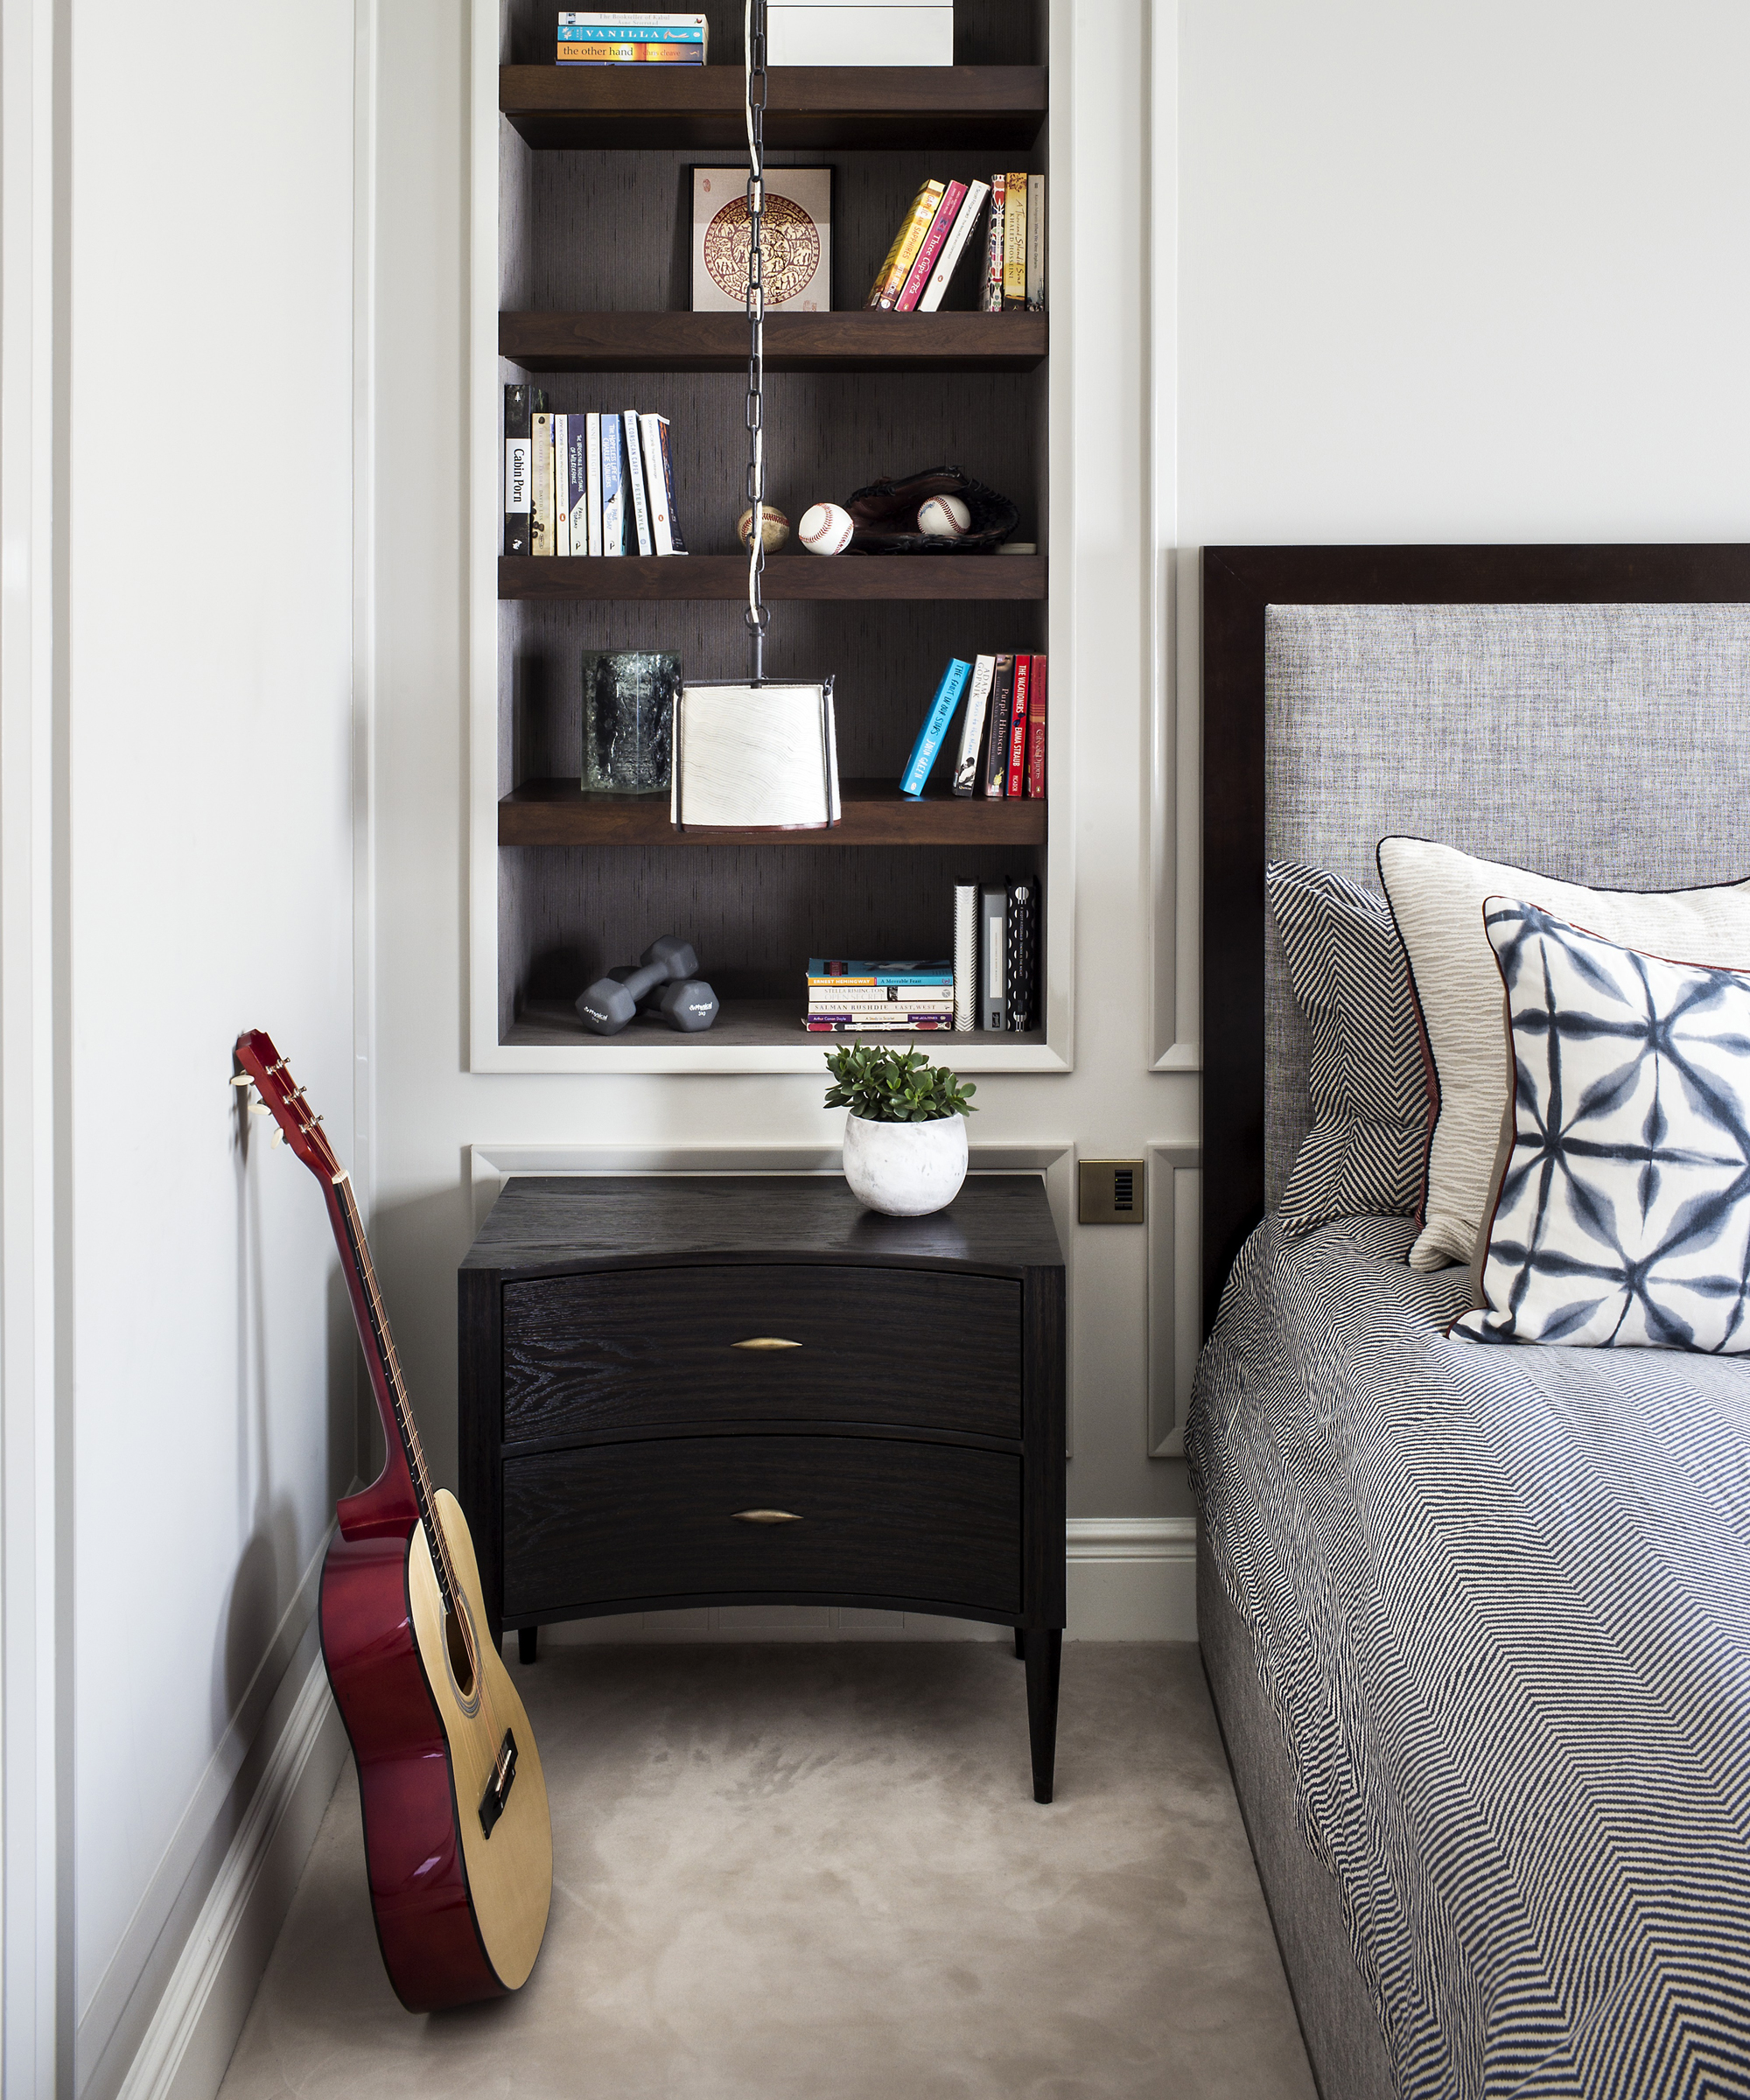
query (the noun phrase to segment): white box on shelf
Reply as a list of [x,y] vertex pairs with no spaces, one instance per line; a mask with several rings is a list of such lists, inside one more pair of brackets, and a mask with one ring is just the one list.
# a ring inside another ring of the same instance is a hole
[[954,16],[951,0],[769,0],[767,57],[773,66],[952,66],[954,62]]

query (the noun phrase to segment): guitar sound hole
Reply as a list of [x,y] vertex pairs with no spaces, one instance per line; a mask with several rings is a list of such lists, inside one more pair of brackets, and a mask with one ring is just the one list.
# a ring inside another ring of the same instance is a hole
[[445,1615],[444,1629],[450,1662],[455,1683],[464,1699],[471,1697],[473,1688],[473,1673],[458,1614],[452,1613]]

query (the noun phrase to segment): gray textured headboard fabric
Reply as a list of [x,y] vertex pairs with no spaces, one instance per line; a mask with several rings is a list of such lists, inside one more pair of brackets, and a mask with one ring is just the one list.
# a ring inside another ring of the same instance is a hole
[[[1750,876],[1750,605],[1603,604],[1270,604],[1265,613],[1265,826],[1267,858],[1306,861],[1376,888],[1376,842],[1392,832],[1423,836],[1569,880],[1639,890],[1700,886]],[[1306,1125],[1306,1036],[1272,929],[1265,937],[1265,1199],[1274,1207]]]

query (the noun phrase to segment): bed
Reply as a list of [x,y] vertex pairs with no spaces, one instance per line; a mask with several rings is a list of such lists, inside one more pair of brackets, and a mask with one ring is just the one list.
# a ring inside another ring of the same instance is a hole
[[1400,832],[1606,888],[1664,891],[1750,875],[1750,548],[1208,549],[1204,556],[1204,1301],[1209,1326],[1186,1436],[1200,1503],[1199,1634],[1250,1838],[1324,2100],[1750,2094],[1750,1359],[1652,1350],[1480,1347],[1446,1331],[1468,1301],[1467,1271],[1406,1267],[1414,1224],[1401,1216],[1343,1216],[1291,1239],[1273,1213],[1306,1125],[1307,1035],[1264,905],[1265,863],[1298,860],[1370,885],[1376,840]]

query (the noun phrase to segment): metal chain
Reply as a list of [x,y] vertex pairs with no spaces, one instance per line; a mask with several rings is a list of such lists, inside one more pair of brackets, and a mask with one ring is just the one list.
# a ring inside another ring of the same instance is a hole
[[769,615],[762,598],[761,582],[765,563],[764,530],[765,452],[763,422],[763,338],[764,298],[762,236],[764,209],[763,122],[766,99],[766,0],[745,0],[745,100],[750,164],[746,195],[750,240],[746,301],[750,338],[746,420],[750,439],[746,490],[750,511],[748,607],[744,618],[749,631],[752,682],[763,680],[764,642]]

